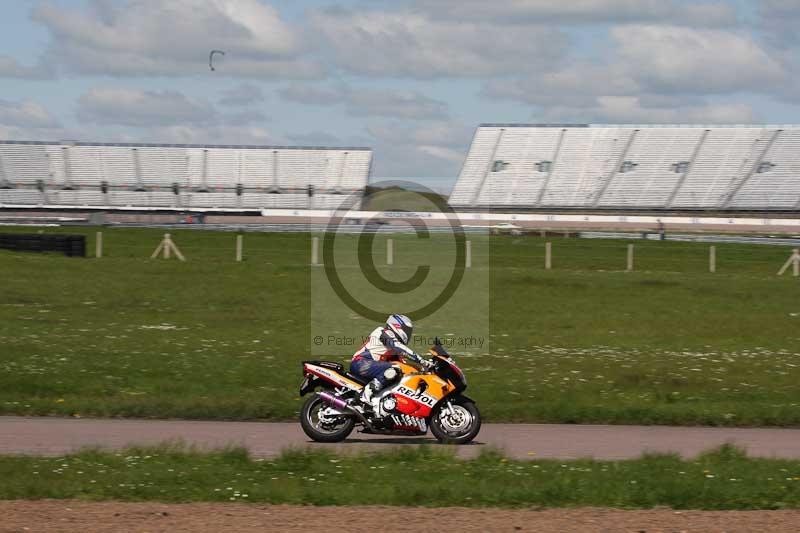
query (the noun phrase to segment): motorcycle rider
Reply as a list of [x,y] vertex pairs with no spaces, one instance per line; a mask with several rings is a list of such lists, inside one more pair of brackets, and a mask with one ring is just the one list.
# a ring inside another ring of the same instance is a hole
[[413,324],[407,316],[398,314],[391,314],[385,324],[374,329],[360,349],[355,353],[351,361],[350,368],[352,373],[371,381],[364,387],[361,398],[364,403],[369,405],[372,398],[384,387],[400,377],[400,372],[390,363],[404,357],[408,357],[426,370],[431,364],[407,346],[413,330]]

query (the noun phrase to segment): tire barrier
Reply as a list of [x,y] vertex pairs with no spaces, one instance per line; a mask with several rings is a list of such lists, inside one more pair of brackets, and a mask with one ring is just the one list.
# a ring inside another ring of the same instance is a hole
[[55,234],[18,234],[0,233],[0,249],[4,249],[21,252],[52,252],[61,253],[70,257],[86,257],[86,239],[84,235]]

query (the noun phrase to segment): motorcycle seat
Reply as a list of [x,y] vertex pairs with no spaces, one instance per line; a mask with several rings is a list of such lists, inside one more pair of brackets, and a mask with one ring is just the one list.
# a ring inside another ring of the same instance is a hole
[[309,363],[328,368],[362,385],[366,385],[369,380],[366,380],[357,375],[345,370],[344,366],[340,363],[328,361],[311,360],[302,362]]
[[329,361],[311,360],[307,360],[302,363],[307,363],[328,368],[337,372],[342,373],[344,372],[344,366],[340,363]]
[[366,385],[369,381],[357,375],[353,374],[350,372],[345,372],[344,375],[348,378],[362,385]]

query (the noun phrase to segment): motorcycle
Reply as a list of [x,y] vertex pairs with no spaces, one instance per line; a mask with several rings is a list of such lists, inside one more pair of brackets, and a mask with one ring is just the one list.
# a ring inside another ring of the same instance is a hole
[[391,363],[399,372],[400,378],[374,395],[369,403],[362,402],[361,395],[367,381],[345,370],[343,364],[326,361],[302,361],[304,379],[300,387],[300,396],[314,392],[305,402],[300,413],[300,423],[306,435],[316,442],[340,442],[347,438],[357,425],[362,426],[361,433],[417,436],[427,434],[428,427],[439,442],[450,444],[465,444],[471,442],[480,431],[481,417],[475,402],[462,394],[468,384],[464,374],[437,338],[428,353],[432,356],[428,370],[420,370],[402,360]]

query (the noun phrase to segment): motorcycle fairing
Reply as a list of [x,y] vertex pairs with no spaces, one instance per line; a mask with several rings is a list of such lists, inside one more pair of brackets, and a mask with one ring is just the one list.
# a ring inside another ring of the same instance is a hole
[[402,414],[420,418],[429,417],[433,408],[451,389],[448,384],[437,376],[428,374],[414,374],[405,376],[397,386],[392,391],[397,401],[396,410]]
[[[335,370],[330,364],[326,365],[320,364],[322,362],[303,362],[303,368],[305,373],[315,376],[338,387],[345,387],[357,391],[363,390],[363,385],[346,376],[342,366],[340,365],[341,371]],[[311,386],[310,382],[307,386]]]

